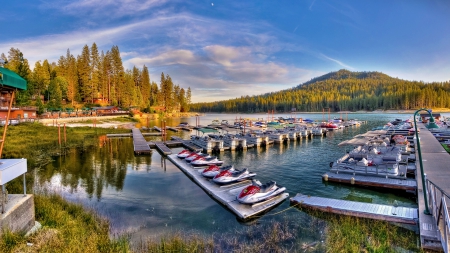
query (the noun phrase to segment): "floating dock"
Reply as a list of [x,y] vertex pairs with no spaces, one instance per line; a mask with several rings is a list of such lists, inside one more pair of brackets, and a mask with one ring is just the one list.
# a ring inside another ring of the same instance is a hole
[[140,130],[136,128],[133,128],[132,131],[133,143],[134,149],[134,153],[138,155],[140,155],[151,154],[151,150],[145,139],[142,134]]
[[[109,138],[114,137],[131,137],[134,135],[131,133],[123,133],[119,134],[109,134],[105,135]],[[161,136],[161,133],[140,133],[144,136]]]
[[157,142],[153,143],[155,144],[157,150],[164,155],[168,155],[172,154],[172,153],[171,149],[166,146],[163,142]]
[[416,193],[417,189],[417,183],[415,179],[411,179],[407,178],[406,179],[390,178],[373,176],[357,175],[342,173],[337,174],[335,173],[325,173],[322,177],[324,181],[337,182],[342,183],[346,183],[356,185],[383,188],[402,190],[409,192]]
[[239,203],[236,198],[240,191],[251,184],[250,180],[243,181],[235,184],[221,186],[216,184],[209,179],[205,178],[201,174],[202,169],[197,169],[186,163],[184,160],[180,159],[175,155],[169,155],[168,158],[206,192],[219,202],[226,206],[241,219],[248,219],[266,211],[285,200],[289,195],[288,193],[284,193],[276,197],[266,201],[252,205],[247,205]]
[[372,219],[382,220],[394,222],[410,224],[414,225],[418,223],[418,208],[398,207],[378,204],[366,203],[344,200],[333,199],[320,197],[309,196],[301,194],[297,194],[296,196],[290,199],[292,205],[298,204],[302,207],[310,208],[316,210],[332,213]]

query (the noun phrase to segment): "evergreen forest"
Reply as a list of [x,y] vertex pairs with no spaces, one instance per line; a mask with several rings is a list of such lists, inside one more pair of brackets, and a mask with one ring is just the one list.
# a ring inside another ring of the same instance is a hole
[[74,56],[68,48],[66,55],[61,55],[57,63],[46,60],[36,62],[33,70],[31,70],[28,61],[18,48],[11,48],[6,56],[3,52],[0,57],[4,63],[3,67],[14,71],[27,81],[28,89],[24,91],[19,91],[16,96],[16,105],[20,106],[33,105],[38,107],[38,113],[42,113],[46,107],[48,110],[65,108],[85,107],[111,105],[127,108],[134,107],[146,112],[165,111],[170,112],[174,110],[185,112],[189,111],[189,106],[191,102],[191,91],[190,87],[186,89],[174,84],[170,76],[161,73],[159,85],[150,79],[148,68],[144,65],[141,70],[134,66],[131,70],[124,69],[118,46],[114,46],[106,52],[100,51],[94,42],[90,48],[86,45],[82,48],[81,55]]
[[333,112],[366,110],[371,111],[380,109],[385,110],[405,110],[423,108],[450,108],[450,82],[439,82],[425,83],[421,81],[409,81],[391,77],[379,72],[353,72],[346,70],[340,70],[313,79],[298,86],[290,89],[253,96],[242,96],[238,98],[218,102],[196,103],[191,105],[191,110],[199,112],[226,112],[233,113],[237,112],[250,113],[255,113],[272,111],[279,112],[301,111],[306,112],[319,112],[325,109]]

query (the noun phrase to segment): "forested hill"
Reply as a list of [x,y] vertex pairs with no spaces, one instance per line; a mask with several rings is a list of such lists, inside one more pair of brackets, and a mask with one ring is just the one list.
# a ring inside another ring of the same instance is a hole
[[224,101],[192,104],[190,110],[201,112],[240,112],[249,113],[266,112],[270,110],[277,112],[291,112],[294,107],[296,111],[315,112],[321,111],[325,108],[330,108],[331,111],[349,111],[385,109],[405,110],[425,107],[430,108],[450,108],[450,82],[439,82],[427,83],[416,81],[409,81],[391,77],[379,72],[352,72],[345,69],[318,77],[291,89],[254,96],[247,96]]
[[315,83],[320,81],[324,81],[330,79],[336,80],[347,79],[364,79],[368,78],[371,79],[398,80],[397,78],[393,78],[387,75],[380,72],[354,72],[343,69],[336,72],[331,72],[327,74],[311,79],[311,80],[299,85],[298,87],[302,87],[304,85]]

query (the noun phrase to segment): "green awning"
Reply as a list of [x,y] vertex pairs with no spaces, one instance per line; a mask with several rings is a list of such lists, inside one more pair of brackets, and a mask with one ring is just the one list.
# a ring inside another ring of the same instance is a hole
[[24,79],[14,72],[8,69],[0,67],[0,84],[5,87],[11,89],[15,89],[26,90],[27,88],[27,83],[25,79]]

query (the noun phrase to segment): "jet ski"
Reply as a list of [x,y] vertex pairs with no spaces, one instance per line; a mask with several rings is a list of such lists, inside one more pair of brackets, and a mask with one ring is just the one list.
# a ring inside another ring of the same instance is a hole
[[233,171],[227,170],[222,171],[213,178],[213,181],[218,184],[226,184],[245,180],[255,176],[257,174],[249,172],[247,168],[243,168],[242,170],[237,170]]
[[190,155],[190,154],[194,152],[192,152],[189,150],[186,149],[177,154],[177,157],[181,159],[183,159]]
[[200,152],[196,153],[193,153],[195,154],[189,156],[185,158],[185,161],[189,163],[193,161],[193,160],[198,158],[201,157],[210,157],[210,155],[208,154],[203,154]]
[[248,186],[241,191],[236,197],[239,202],[245,204],[252,204],[264,201],[274,197],[284,192],[287,188],[278,186],[275,181],[270,181],[265,184],[261,184],[261,182],[257,180],[252,180],[252,185]]
[[202,175],[207,178],[212,178],[218,174],[222,171],[229,170],[234,171],[234,169],[233,165],[226,166],[220,167],[216,165],[210,165],[210,166],[202,171]]
[[195,167],[213,165],[222,165],[223,163],[223,161],[218,160],[217,157],[213,156],[207,157],[200,157],[202,156],[195,158],[192,162],[191,160],[191,165]]

